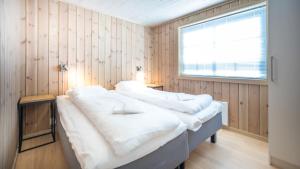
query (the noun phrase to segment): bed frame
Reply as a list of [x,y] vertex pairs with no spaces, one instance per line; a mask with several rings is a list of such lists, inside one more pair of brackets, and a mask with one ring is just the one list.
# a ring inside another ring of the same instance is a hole
[[[153,152],[141,158],[129,163],[119,167],[116,169],[175,169],[173,168],[180,169],[184,169],[184,161],[188,158],[189,154],[189,148],[187,138],[189,134],[185,131],[174,139],[170,141],[166,144]],[[69,141],[66,135],[65,131],[62,126],[60,120],[57,120],[57,128],[63,149],[64,155],[71,169],[82,169],[77,159]]]
[[211,119],[204,123],[203,124],[200,129],[195,132],[190,130],[188,130],[188,138],[189,152],[191,152],[195,149],[196,149],[198,145],[202,143],[207,139],[210,137],[212,143],[216,143],[217,139],[217,135],[216,134],[219,129],[222,128],[222,117],[221,113],[219,113],[216,115]]

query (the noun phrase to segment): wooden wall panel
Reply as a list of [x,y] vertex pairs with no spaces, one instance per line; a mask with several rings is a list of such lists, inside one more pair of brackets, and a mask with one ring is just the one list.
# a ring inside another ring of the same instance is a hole
[[[59,74],[57,70],[57,66],[59,63],[59,59],[58,55],[59,50],[58,41],[59,37],[58,36],[58,30],[59,22],[58,17],[59,9],[58,2],[54,0],[49,1],[49,53],[49,93],[53,93],[58,96],[59,90],[59,83],[58,85],[59,78]],[[64,17],[64,11],[62,11]]]
[[[60,73],[63,75],[68,75],[68,81],[66,82],[63,79],[62,83],[66,83],[69,85],[67,86],[71,88],[74,87],[76,85],[77,79],[77,74],[76,76],[77,70],[77,40],[76,42],[77,34],[77,29],[76,25],[77,19],[77,10],[75,6],[71,5],[67,5],[68,7],[68,37],[67,46],[68,50],[67,57],[67,61],[68,67],[69,69],[67,73]],[[59,22],[65,22],[67,21],[63,20]],[[59,19],[63,19],[65,18],[61,18]],[[64,93],[64,91],[61,92]],[[63,4],[62,2],[61,5]]]
[[21,28],[25,26],[25,1],[13,0],[0,0],[0,169],[11,169],[16,155],[18,135],[18,125],[17,102],[19,98],[24,92],[24,87],[20,88],[21,80],[25,80],[24,72],[25,66],[21,61],[25,61],[25,30]]
[[122,20],[118,19],[117,18],[116,33],[116,58],[117,62],[116,73],[116,82],[118,82],[122,80]]
[[109,16],[105,16],[105,58],[105,87],[111,89],[111,68],[110,70],[111,64],[111,17]]
[[239,126],[239,88],[238,84],[230,84],[230,88],[229,89],[230,93],[229,104],[229,124],[231,127],[238,128]]
[[248,131],[248,108],[249,106],[248,102],[249,98],[248,85],[246,84],[240,84],[239,87],[239,128],[243,130]]
[[268,135],[268,88],[265,86],[260,86],[260,135],[267,137]]
[[126,44],[127,50],[126,48],[127,53],[126,60],[126,75],[127,79],[131,79],[132,77],[131,70],[132,72],[132,53],[133,49],[132,44],[132,27],[133,25],[128,22],[125,24],[127,25],[126,40]]
[[178,27],[187,24],[203,20],[218,15],[262,2],[264,0],[232,0],[211,8],[201,10],[190,15],[186,16],[152,27],[151,30],[153,40],[152,43],[153,48],[151,48],[153,53],[151,67],[151,82],[164,85],[164,90],[197,94],[206,93],[212,95],[217,100],[227,101],[229,104],[229,127],[235,128],[247,132],[265,137],[267,136],[267,86],[263,84],[259,84],[255,85],[248,83],[249,81],[242,82],[232,81],[215,81],[208,78],[204,79],[178,78]]
[[[39,0],[38,3],[38,41],[37,46],[38,44],[37,53],[38,56],[37,61],[37,94],[47,94],[49,91],[49,37],[49,2],[46,0]],[[49,110],[48,112],[49,107],[45,105],[36,105],[37,121],[37,126],[35,126],[41,130],[44,130],[49,128]]]
[[[117,34],[117,24],[116,19],[115,17],[111,17],[111,46],[110,63],[111,61],[110,68],[110,75],[111,79],[110,84],[114,84],[116,83],[117,73],[117,57],[116,53],[117,45],[117,38],[116,40]],[[111,87],[113,87],[112,85]]]
[[92,83],[92,11],[86,10],[85,8],[84,13],[84,80],[86,85],[91,85]]
[[[37,62],[38,58],[37,53],[37,45],[38,47],[37,41],[38,37],[37,36],[38,31],[37,30],[38,26],[37,15],[38,17],[37,11],[38,7],[37,5],[37,1],[33,0],[26,0],[26,33],[26,57],[25,55],[26,61],[26,79],[25,84],[24,84],[26,89],[25,91],[25,95],[36,95],[37,93]],[[25,133],[32,132],[36,131],[36,127],[37,125],[33,122],[37,120],[37,113],[35,109],[34,110],[26,109],[25,125],[27,126],[25,130]]]
[[121,64],[122,77],[121,75],[122,80],[126,80],[127,78],[127,29],[128,29],[126,21],[122,21],[122,28],[121,28],[122,30],[121,35],[122,33],[121,42],[121,46],[122,46],[121,51],[122,65]]
[[248,108],[249,106],[248,115],[248,131],[255,134],[260,134],[260,93],[260,89],[259,85],[249,85],[249,101]]
[[[121,80],[129,80],[135,78],[136,66],[140,66],[145,67],[145,64],[151,67],[151,52],[150,48],[152,44],[151,39],[152,32],[150,28],[146,28],[139,25],[100,13],[79,7],[54,0],[26,0],[26,5],[22,6],[26,12],[26,24],[24,28],[27,37],[26,46],[26,54],[23,54],[24,58],[22,65],[26,65],[26,70],[24,74],[26,81],[21,82],[21,88],[25,88],[24,95],[33,95],[50,93],[56,95],[64,94],[66,90],[78,85],[82,85],[99,84],[109,89],[113,88],[115,84]],[[49,115],[47,106],[36,106],[28,108],[27,112],[25,129],[28,134],[49,128]],[[69,71],[63,73],[58,71],[58,64],[68,64]],[[149,42],[147,47],[144,42]],[[147,34],[144,33],[148,30]]]
[[76,80],[76,85],[84,85],[85,83],[85,43],[85,38],[84,34],[85,26],[85,17],[84,19],[85,13],[83,8],[76,8],[76,74],[75,72]]
[[99,80],[99,84],[103,86],[105,86],[106,82],[105,79],[105,15],[101,14],[99,14],[99,47]]
[[92,73],[91,71],[92,80],[92,84],[97,84],[101,83],[99,81],[99,14],[96,12],[92,12],[92,32],[91,36],[92,40],[92,58],[91,65]]

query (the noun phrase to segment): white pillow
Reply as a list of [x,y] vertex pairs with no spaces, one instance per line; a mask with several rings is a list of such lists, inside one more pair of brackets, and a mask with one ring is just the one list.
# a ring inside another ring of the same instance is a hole
[[121,81],[117,84],[115,85],[115,89],[118,91],[137,91],[145,89],[147,87],[142,83],[137,81],[131,80],[133,81]]
[[82,96],[94,96],[106,94],[109,91],[101,86],[96,85],[92,85],[90,86],[86,86],[71,88],[73,89],[69,90],[66,92],[68,96],[70,96],[72,98],[76,98]]

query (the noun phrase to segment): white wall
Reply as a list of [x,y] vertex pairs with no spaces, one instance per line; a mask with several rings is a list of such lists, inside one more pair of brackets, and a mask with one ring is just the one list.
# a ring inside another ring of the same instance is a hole
[[275,81],[269,83],[269,138],[270,154],[272,158],[280,160],[300,168],[300,110],[299,106],[300,100],[300,26],[300,0],[269,0],[268,4],[269,8],[269,55],[275,57],[275,65],[274,63],[275,71]]

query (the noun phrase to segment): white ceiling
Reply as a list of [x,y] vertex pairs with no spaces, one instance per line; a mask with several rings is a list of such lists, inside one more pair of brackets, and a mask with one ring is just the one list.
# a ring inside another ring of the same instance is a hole
[[86,8],[101,12],[105,14],[120,18],[139,24],[150,26],[156,25],[176,18],[187,14],[210,6],[222,2],[226,0],[62,0],[62,1]]

